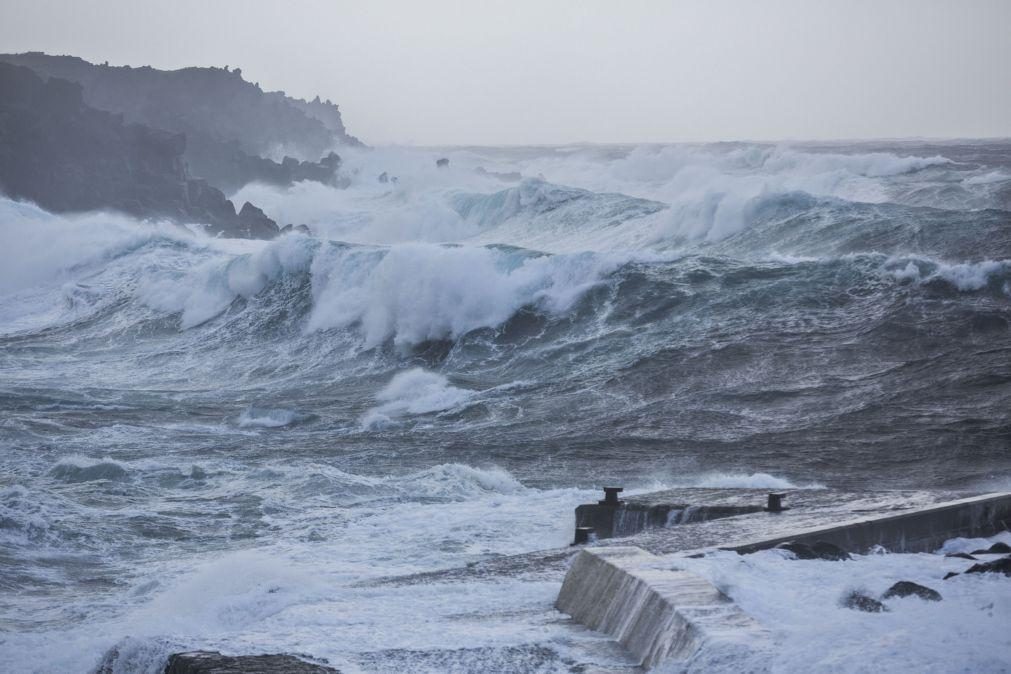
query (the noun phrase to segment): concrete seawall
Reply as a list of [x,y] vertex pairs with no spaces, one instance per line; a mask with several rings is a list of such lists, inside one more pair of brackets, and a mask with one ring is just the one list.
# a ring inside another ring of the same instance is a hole
[[720,546],[743,554],[774,547],[782,542],[793,541],[810,544],[819,541],[831,542],[852,553],[864,553],[878,545],[892,552],[930,552],[936,550],[947,540],[957,537],[985,537],[1011,528],[1011,492],[972,497],[889,516],[868,517],[825,527],[803,529],[759,541]]
[[[581,624],[611,636],[628,649],[646,669],[666,660],[689,661],[706,644],[761,650],[771,643],[768,632],[704,579],[689,573],[663,568],[665,559],[634,546],[612,546],[583,549],[572,561],[555,606]],[[740,515],[741,523],[758,516],[770,525],[769,538],[692,550],[695,555],[717,548],[744,554],[770,548],[790,540],[809,544],[826,540],[854,553],[865,553],[879,545],[893,552],[932,552],[948,539],[959,537],[986,537],[1011,528],[1011,492],[972,497],[911,508],[897,514],[882,514],[819,526],[791,528],[789,522],[810,524],[811,518],[793,519],[790,514]],[[650,537],[664,536],[666,530],[654,530]],[[731,519],[723,519],[724,526],[731,524]]]
[[767,633],[758,623],[738,609],[731,600],[704,579],[688,572],[657,568],[662,559],[638,547],[616,547],[584,549],[575,558],[557,599],[556,608],[570,615],[579,623],[613,637],[638,659],[641,666],[649,668],[665,660],[689,661],[704,644],[732,642],[738,648],[759,648],[769,641]]

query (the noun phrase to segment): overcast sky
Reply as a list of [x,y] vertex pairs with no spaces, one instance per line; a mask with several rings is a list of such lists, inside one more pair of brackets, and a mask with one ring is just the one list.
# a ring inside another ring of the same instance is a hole
[[1011,136],[1011,0],[811,0],[599,1],[402,2],[295,0],[285,2],[97,0],[0,0],[0,52],[36,50],[79,55],[91,61],[170,68],[194,65],[241,66],[246,79],[302,97],[323,96],[340,104],[348,129],[370,144],[496,144],[604,142]]

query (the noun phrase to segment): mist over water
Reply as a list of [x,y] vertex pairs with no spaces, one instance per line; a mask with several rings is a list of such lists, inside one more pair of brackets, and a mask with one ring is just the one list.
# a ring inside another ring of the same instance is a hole
[[349,671],[444,671],[481,662],[491,671],[564,671],[580,658],[563,626],[545,618],[558,585],[522,576],[495,584],[368,586],[365,580],[459,566],[494,556],[567,545],[573,509],[606,481],[644,490],[686,484],[772,488],[802,486],[985,489],[1011,470],[1011,148],[953,144],[925,147],[711,145],[361,150],[347,152],[348,190],[303,181],[287,188],[248,184],[233,199],[257,203],[277,222],[305,223],[312,230],[267,241],[218,239],[111,214],[57,217],[25,203],[0,200],[0,559],[7,588],[28,588],[15,602],[0,593],[0,649],[15,671],[87,671],[115,646],[120,671],[157,671],[166,652],[204,647],[305,653]]

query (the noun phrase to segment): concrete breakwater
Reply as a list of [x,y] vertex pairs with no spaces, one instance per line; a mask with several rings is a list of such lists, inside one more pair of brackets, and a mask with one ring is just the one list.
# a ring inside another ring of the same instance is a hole
[[762,511],[764,494],[751,492],[736,494],[732,490],[694,488],[690,489],[669,490],[619,499],[614,491],[597,503],[577,506],[575,513],[577,529],[589,528],[597,539],[632,536],[646,529],[667,527],[672,525],[699,522]]
[[[665,558],[630,545],[583,548],[571,563],[555,606],[571,616],[575,621],[613,637],[647,668],[669,659],[689,663],[704,644],[762,650],[769,642],[768,632],[707,581],[690,573],[671,569]],[[880,545],[892,552],[932,552],[950,538],[991,536],[1011,527],[1011,492],[968,497],[941,503],[929,503],[890,512],[877,510],[875,515],[826,522],[820,526],[804,513],[768,512],[723,519],[721,528],[731,541],[735,534],[744,538],[745,542],[713,545],[693,550],[683,548],[678,554],[700,555],[712,549],[732,550],[744,554],[773,547],[788,541],[810,544],[825,541],[854,553],[864,553]],[[685,527],[675,526],[635,537],[651,541]],[[747,539],[756,532],[753,519],[757,517],[764,518],[765,537]],[[731,522],[739,518],[742,526],[736,531]],[[818,499],[829,500],[833,495],[825,492]],[[621,509],[612,504],[612,517]]]
[[808,544],[823,541],[837,545],[849,552],[862,553],[879,546],[891,552],[929,552],[937,549],[947,540],[957,537],[985,537],[1011,528],[1011,493],[975,496],[892,515],[866,517],[830,526],[802,529],[759,541],[741,543],[725,547],[743,554],[773,547],[788,541]]
[[555,607],[572,616],[577,622],[613,637],[638,659],[640,665],[648,668],[670,659],[689,661],[703,643],[732,642],[742,648],[761,648],[768,640],[768,635],[758,623],[737,608],[729,598],[703,579],[690,573],[656,567],[663,559],[634,546],[584,549],[575,558],[563,584]]

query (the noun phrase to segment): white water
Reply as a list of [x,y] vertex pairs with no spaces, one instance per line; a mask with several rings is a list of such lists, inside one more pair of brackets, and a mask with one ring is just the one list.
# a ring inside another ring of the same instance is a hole
[[[822,197],[891,206],[931,200],[917,192],[924,184],[954,186],[972,208],[992,206],[1004,181],[994,171],[951,166],[946,160],[879,153],[814,155],[789,148],[644,147],[612,156],[602,148],[545,149],[536,153],[389,149],[347,154],[347,171],[358,170],[348,191],[303,182],[285,190],[252,184],[239,193],[280,221],[311,225],[313,235],[291,234],[270,242],[212,239],[182,228],[106,214],[59,216],[0,199],[0,334],[10,337],[11,352],[0,353],[0,393],[13,409],[0,420],[0,560],[10,572],[0,596],[0,661],[14,671],[87,672],[110,647],[120,648],[119,672],[156,672],[173,649],[211,648],[234,652],[288,651],[327,659],[345,671],[513,671],[523,662],[533,671],[566,671],[570,664],[628,664],[592,634],[572,632],[551,609],[559,582],[525,575],[401,585],[367,585],[375,578],[453,568],[506,555],[568,545],[574,506],[598,499],[597,491],[573,487],[596,481],[597,459],[616,458],[638,477],[624,482],[630,493],[683,485],[774,489],[818,486],[825,477],[809,467],[755,462],[745,440],[734,446],[730,468],[708,471],[666,446],[666,416],[691,407],[708,387],[729,388],[751,381],[760,393],[766,362],[695,378],[677,367],[652,372],[645,390],[623,387],[625,374],[681,338],[692,349],[719,342],[727,324],[761,322],[765,308],[741,320],[728,304],[767,300],[727,275],[709,291],[670,264],[751,230],[761,208]],[[776,273],[828,269],[803,290],[801,315],[783,318],[792,330],[804,330],[849,287],[832,275],[863,267],[889,300],[941,283],[969,308],[994,286],[1010,273],[1003,255],[934,257],[870,244],[849,257],[830,237],[861,232],[845,218],[810,237],[728,253],[772,262]],[[834,408],[821,399],[807,399],[810,372],[791,382],[771,363],[773,386],[807,405],[782,412],[737,402],[692,437],[692,444],[721,433],[724,418],[760,430]],[[806,580],[831,584],[819,603],[851,580],[868,582],[884,561],[854,562],[851,579],[814,566]],[[624,410],[604,451],[567,444],[585,426]],[[640,309],[608,294],[633,266],[644,297],[654,304]],[[825,608],[849,632],[826,668],[860,651],[861,628]],[[771,566],[741,577],[766,592],[799,568]],[[518,185],[473,172],[477,166],[525,175]],[[788,607],[789,628],[823,616]],[[513,462],[510,473],[482,454],[489,445]],[[666,299],[702,305],[682,321]],[[955,593],[955,615],[986,632]],[[865,404],[865,389],[840,400],[847,412]],[[417,355],[432,340],[444,342],[445,356]],[[619,453],[641,437],[660,449]],[[785,663],[799,664],[804,641],[798,636]],[[777,606],[771,594],[754,599],[758,612]],[[494,341],[514,318],[519,336]],[[653,336],[656,315],[677,318]],[[898,224],[918,234],[926,226],[919,219]],[[831,372],[834,383],[850,374],[849,363]],[[383,170],[400,178],[395,185],[376,182]],[[765,289],[772,297],[797,289],[781,285]],[[442,153],[452,158],[447,171],[433,165]],[[661,402],[647,420],[631,415]],[[808,599],[802,586],[784,604]],[[899,665],[898,656],[880,647],[886,662]],[[535,443],[519,431],[543,429]],[[695,328],[700,316],[719,328]],[[887,633],[901,643],[899,623]]]
[[[868,673],[873,672],[1002,672],[1011,670],[1011,634],[1006,627],[1011,617],[1011,582],[1001,574],[964,574],[945,581],[941,578],[949,571],[962,572],[974,562],[944,557],[942,552],[978,550],[998,540],[1011,543],[1011,534],[1005,533],[991,539],[951,540],[937,554],[888,554],[857,556],[850,562],[788,559],[788,554],[773,550],[742,556],[735,553],[717,553],[706,558],[678,560],[675,567],[701,574],[733,599],[741,609],[772,630],[777,645],[772,651],[772,671],[788,672]],[[941,592],[942,602],[932,602],[913,597],[883,600],[890,611],[869,614],[840,606],[840,601],[850,590],[861,590],[875,599],[900,579],[915,582]],[[706,663],[721,663],[722,653],[705,649],[694,663],[697,671],[706,671]],[[749,662],[738,662],[739,671],[747,671]]]

